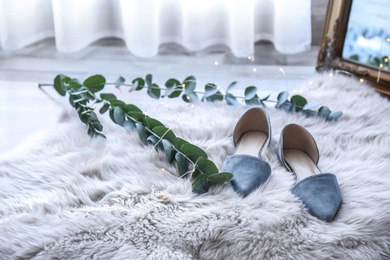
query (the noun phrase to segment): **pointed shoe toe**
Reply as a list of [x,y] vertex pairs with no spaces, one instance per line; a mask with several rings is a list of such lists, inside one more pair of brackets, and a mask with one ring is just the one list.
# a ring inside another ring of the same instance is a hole
[[239,195],[246,196],[266,182],[269,178],[271,173],[271,168],[269,164],[265,161],[257,157],[252,156],[248,155],[240,154],[238,155],[234,155],[227,157],[224,166],[223,171],[232,173],[233,176],[230,183],[235,192],[237,192]]
[[320,174],[317,174],[307,178],[299,182],[293,187],[292,192],[295,196],[296,195],[305,206],[311,214],[322,220],[327,221],[332,221],[336,214],[340,206],[342,201],[342,197],[340,189],[335,175],[328,173],[324,173]]

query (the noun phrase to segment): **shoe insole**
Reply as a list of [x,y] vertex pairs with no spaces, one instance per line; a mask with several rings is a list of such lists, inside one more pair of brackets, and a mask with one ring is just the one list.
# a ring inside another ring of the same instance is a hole
[[320,171],[312,160],[306,153],[296,149],[288,149],[290,150],[285,150],[283,151],[284,157],[285,160],[297,177],[297,181],[299,181],[305,178],[315,174],[321,173]]
[[266,133],[258,131],[249,131],[242,135],[239,142],[238,147],[236,151],[236,154],[246,154],[254,156],[259,156],[259,153],[263,147],[268,137]]

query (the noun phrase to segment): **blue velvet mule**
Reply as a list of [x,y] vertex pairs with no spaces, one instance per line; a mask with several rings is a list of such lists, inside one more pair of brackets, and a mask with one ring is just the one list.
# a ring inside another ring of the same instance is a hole
[[234,130],[233,137],[233,141],[236,148],[235,154],[227,157],[222,170],[233,174],[230,184],[237,193],[243,196],[246,196],[254,190],[266,182],[270,176],[271,172],[271,168],[269,164],[261,158],[261,153],[266,145],[270,146],[271,140],[271,130],[269,116],[264,108],[256,107],[246,111],[238,121]]
[[317,145],[312,135],[304,128],[295,124],[290,124],[283,128],[278,145],[278,156],[281,163],[290,171],[296,174],[297,181],[291,192],[298,197],[311,214],[325,221],[331,221],[335,216],[342,202],[342,197],[336,176],[331,173],[323,173],[316,167],[319,160],[319,153]]

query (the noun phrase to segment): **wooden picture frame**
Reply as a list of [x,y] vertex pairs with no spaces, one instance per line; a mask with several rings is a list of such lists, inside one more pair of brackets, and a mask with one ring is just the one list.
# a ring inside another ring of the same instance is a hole
[[[390,71],[388,68],[390,56],[386,59],[384,59],[386,67],[381,64],[376,67],[370,64],[365,64],[352,59],[346,59],[342,57],[352,6],[353,0],[329,0],[328,4],[327,11],[320,49],[318,55],[316,70],[319,71],[335,71],[344,73],[358,78],[362,80],[367,80],[381,93],[387,96],[390,96]],[[390,37],[385,40],[390,44]],[[354,0],[358,2],[363,0]]]

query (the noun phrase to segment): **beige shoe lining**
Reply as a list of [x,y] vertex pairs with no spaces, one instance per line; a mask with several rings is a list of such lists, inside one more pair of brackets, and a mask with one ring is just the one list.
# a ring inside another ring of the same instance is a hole
[[258,131],[249,131],[242,135],[239,141],[238,146],[236,152],[236,154],[246,154],[254,156],[259,156],[262,149],[267,140],[268,135],[266,133]]

